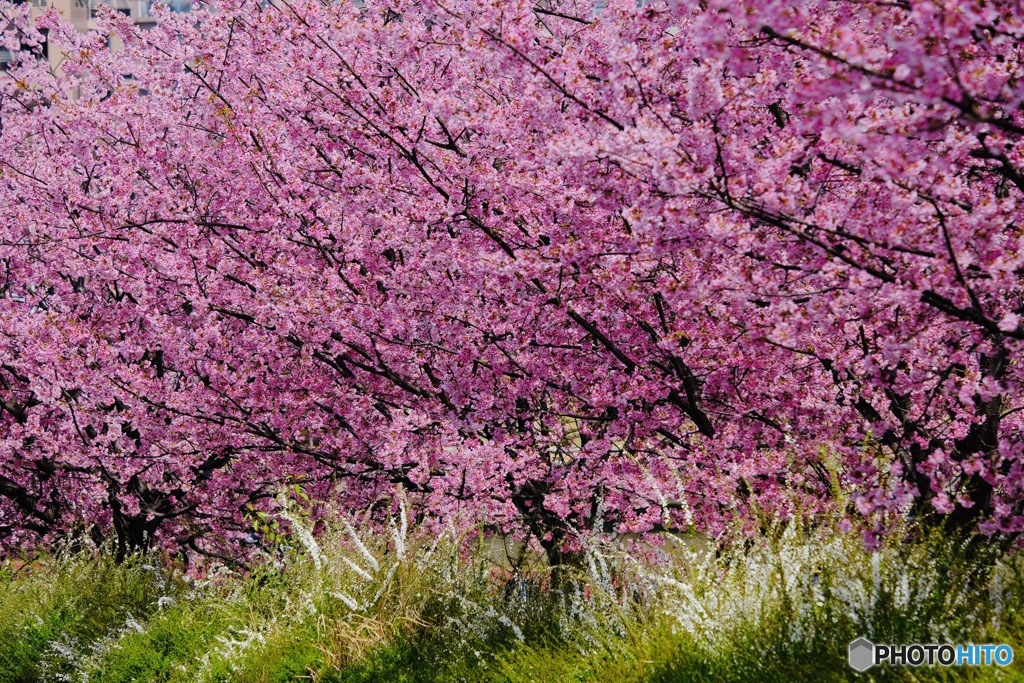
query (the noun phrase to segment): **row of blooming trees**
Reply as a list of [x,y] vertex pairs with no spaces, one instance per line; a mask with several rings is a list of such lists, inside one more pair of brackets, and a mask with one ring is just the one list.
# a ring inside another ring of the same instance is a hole
[[[141,32],[117,12],[103,13],[98,32],[77,35],[52,12],[32,22],[22,8],[7,5],[5,45],[22,56],[0,79],[0,534],[10,546],[73,532],[112,533],[123,550],[153,541],[204,553],[233,554],[251,519],[286,484],[351,509],[386,506],[399,488],[428,522],[476,520],[537,535],[557,560],[558,546],[575,529],[721,528],[732,520],[841,503],[877,534],[908,513],[1011,538],[1023,530],[1021,388],[1024,161],[1023,9],[1011,0],[841,1],[706,0],[647,6],[615,1],[596,20],[587,2],[349,2],[219,0],[186,16],[162,12],[154,29]],[[57,75],[31,56],[41,28],[66,56]],[[114,34],[125,48],[105,49]]]

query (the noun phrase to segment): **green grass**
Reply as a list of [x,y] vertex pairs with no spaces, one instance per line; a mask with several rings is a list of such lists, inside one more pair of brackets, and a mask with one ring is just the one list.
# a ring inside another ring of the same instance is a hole
[[609,542],[590,548],[571,577],[552,589],[546,569],[538,561],[514,575],[493,565],[484,552],[468,552],[466,540],[447,536],[429,541],[395,528],[391,539],[359,534],[343,525],[317,540],[297,531],[280,567],[269,559],[247,577],[222,570],[196,582],[166,568],[159,557],[134,557],[118,565],[102,550],[40,557],[15,572],[11,563],[0,570],[0,683],[66,681],[120,683],[149,681],[262,683],[294,681],[329,683],[523,682],[844,681],[1024,681],[1021,660],[1005,668],[880,667],[859,675],[845,665],[846,644],[862,634],[878,642],[1008,642],[1024,659],[1024,561],[1016,555],[981,560],[942,536],[905,534],[877,554],[866,553],[858,537],[780,527],[760,540],[700,556],[679,545],[640,552]]

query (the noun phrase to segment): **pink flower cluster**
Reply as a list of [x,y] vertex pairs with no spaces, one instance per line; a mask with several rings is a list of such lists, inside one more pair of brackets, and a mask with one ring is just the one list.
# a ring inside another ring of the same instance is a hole
[[[706,0],[646,6],[616,0],[597,18],[587,2],[391,2],[362,9],[349,2],[216,0],[188,16],[162,12],[153,30],[141,31],[116,12],[102,12],[98,31],[79,36],[52,11],[33,22],[21,6],[4,6],[6,46],[24,48],[0,85],[0,536],[9,548],[72,533],[114,534],[123,549],[156,541],[188,552],[238,554],[255,511],[269,509],[285,485],[349,509],[386,508],[400,486],[423,520],[485,523],[534,534],[551,548],[575,530],[599,527],[625,532],[694,525],[712,532],[737,522],[843,504],[881,533],[898,518],[940,516],[956,526],[1012,536],[1024,530],[1021,345],[1024,335],[1024,9],[1011,0],[839,1]],[[42,29],[65,56],[57,73],[33,57]]]

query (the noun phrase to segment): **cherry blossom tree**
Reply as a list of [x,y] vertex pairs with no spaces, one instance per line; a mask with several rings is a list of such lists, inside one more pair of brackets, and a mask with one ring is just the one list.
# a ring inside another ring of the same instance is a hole
[[[150,543],[228,557],[284,487],[350,510],[386,510],[400,489],[426,524],[478,522],[535,535],[555,561],[575,531],[755,527],[759,516],[834,507],[869,524],[869,541],[907,515],[1013,540],[1024,528],[1020,382],[1024,96],[1021,50],[1024,10],[1008,0],[781,2],[759,0],[682,2],[641,7],[614,0],[597,18],[588,2],[374,3],[224,0],[182,16],[156,7],[157,25],[143,32],[116,12],[102,12],[96,32],[78,35],[53,12],[32,20],[23,7],[7,6],[4,45],[18,57],[0,80],[0,264],[0,531],[9,547],[72,533],[113,534],[122,552]],[[43,29],[64,58],[56,74],[36,58]]]

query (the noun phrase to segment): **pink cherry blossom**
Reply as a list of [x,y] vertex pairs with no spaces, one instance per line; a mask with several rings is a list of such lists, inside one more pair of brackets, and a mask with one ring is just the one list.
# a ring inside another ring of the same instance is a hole
[[[143,32],[116,12],[102,10],[96,32],[80,36],[53,11],[33,20],[24,6],[5,5],[4,45],[21,49],[0,86],[0,537],[9,548],[72,534],[114,535],[123,549],[154,542],[188,552],[236,556],[256,511],[272,510],[282,488],[384,519],[400,488],[425,524],[485,524],[538,537],[551,550],[579,530],[638,531],[694,525],[712,534],[766,512],[783,516],[833,507],[838,485],[873,543],[906,514],[1014,537],[1024,526],[1021,354],[1024,307],[1024,110],[1021,106],[1024,9],[1010,0],[936,0],[929,2],[710,0],[643,6],[620,0],[596,16],[586,2],[347,2],[216,0],[185,16],[155,7],[156,26]],[[56,73],[35,56],[43,28],[63,58]]]

